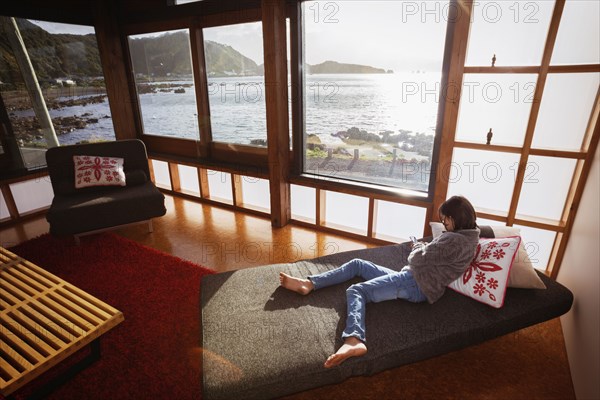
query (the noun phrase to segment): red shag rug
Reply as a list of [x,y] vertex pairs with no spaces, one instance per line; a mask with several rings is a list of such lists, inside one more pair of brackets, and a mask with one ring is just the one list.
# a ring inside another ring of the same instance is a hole
[[[111,233],[82,237],[80,246],[76,246],[70,238],[56,238],[47,234],[14,247],[11,251],[84,290],[123,312],[126,320],[101,337],[101,358],[55,391],[50,399],[201,399],[200,307],[200,282],[203,275],[215,273],[210,270],[139,244]],[[14,393],[16,398],[26,397],[38,385],[85,355],[75,354],[51,371]]]

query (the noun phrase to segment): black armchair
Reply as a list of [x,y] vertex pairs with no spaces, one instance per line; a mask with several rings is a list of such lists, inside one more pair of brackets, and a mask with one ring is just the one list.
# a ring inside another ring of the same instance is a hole
[[[156,187],[150,179],[147,155],[144,143],[139,140],[120,140],[120,141],[64,146],[49,149],[46,153],[46,157],[49,174],[54,192],[54,198],[46,217],[50,225],[50,233],[57,235],[74,235],[76,242],[79,242],[79,236],[134,223],[147,222],[152,233],[152,218],[161,216],[165,214],[164,196]],[[75,188],[75,175],[73,155],[86,155],[124,158],[125,186],[111,186]]]

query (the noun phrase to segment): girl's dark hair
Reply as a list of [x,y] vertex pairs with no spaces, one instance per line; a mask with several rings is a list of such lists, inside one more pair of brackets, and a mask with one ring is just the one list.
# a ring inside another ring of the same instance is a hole
[[476,213],[471,203],[463,196],[452,196],[443,203],[439,208],[438,212],[441,220],[441,215],[453,218],[454,224],[454,230],[473,229],[477,227],[476,220]]

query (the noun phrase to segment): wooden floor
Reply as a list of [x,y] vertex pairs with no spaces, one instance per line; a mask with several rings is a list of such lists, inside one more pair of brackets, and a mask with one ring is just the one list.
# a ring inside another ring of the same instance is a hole
[[[418,363],[389,370],[370,377],[352,378],[342,383],[305,392],[289,397],[289,399],[312,399],[316,398],[339,399],[357,398],[398,399],[561,399],[575,399],[559,318],[502,337],[485,343]],[[146,224],[120,229],[114,232],[146,245],[221,272],[236,269],[253,267],[271,263],[288,262],[342,251],[372,247],[373,245],[355,240],[291,225],[278,229],[271,229],[270,220],[167,196],[167,215],[154,221],[154,233],[148,233]],[[0,246],[9,247],[47,232],[48,225],[43,216],[23,223],[0,229]]]

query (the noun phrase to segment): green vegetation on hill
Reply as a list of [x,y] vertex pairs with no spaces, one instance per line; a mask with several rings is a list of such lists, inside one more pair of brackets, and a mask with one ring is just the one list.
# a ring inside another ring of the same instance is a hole
[[308,72],[312,74],[385,74],[386,72],[384,69],[376,68],[369,66],[354,64],[348,64],[340,63],[333,61],[326,61],[320,64],[312,65],[308,65]]
[[[102,76],[102,69],[95,34],[82,35],[62,34],[51,34],[36,25],[24,19],[17,19],[17,23],[38,78],[42,86],[46,86],[58,78],[82,79]],[[4,89],[13,89],[22,84],[22,79],[14,56],[6,35],[3,32],[0,36],[0,80],[5,84]]]

